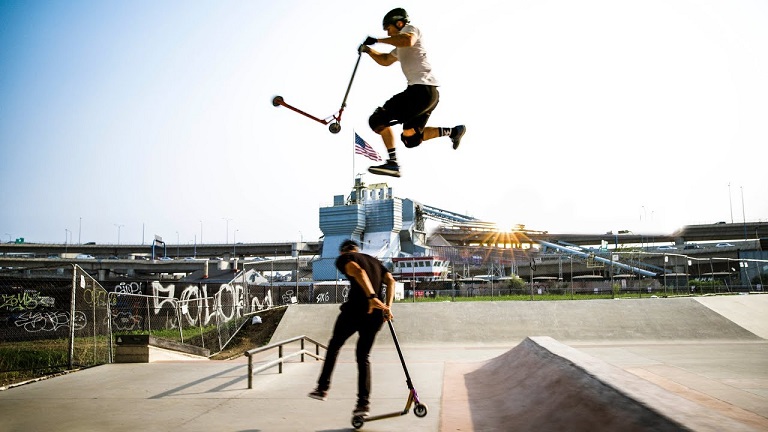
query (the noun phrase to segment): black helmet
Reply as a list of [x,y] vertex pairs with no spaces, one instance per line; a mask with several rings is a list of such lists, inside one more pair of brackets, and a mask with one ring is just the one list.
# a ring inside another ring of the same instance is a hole
[[409,24],[409,18],[407,12],[402,8],[395,8],[386,14],[383,19],[383,24],[384,30],[390,24],[394,25],[397,21],[402,21]]
[[359,247],[358,243],[353,240],[350,239],[343,241],[339,248],[340,253],[341,252],[349,252],[355,249],[359,249]]

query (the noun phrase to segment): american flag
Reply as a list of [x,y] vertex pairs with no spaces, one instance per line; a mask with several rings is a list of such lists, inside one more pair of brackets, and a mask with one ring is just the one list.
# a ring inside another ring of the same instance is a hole
[[370,159],[374,161],[382,161],[382,159],[376,151],[355,132],[355,153],[365,156]]

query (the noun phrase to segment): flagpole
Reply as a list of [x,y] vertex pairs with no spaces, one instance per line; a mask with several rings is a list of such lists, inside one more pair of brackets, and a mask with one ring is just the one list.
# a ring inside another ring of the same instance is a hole
[[356,132],[353,128],[353,144],[352,159],[353,157],[352,170],[353,178],[352,185],[354,188],[355,182],[355,148],[356,144],[355,139]]

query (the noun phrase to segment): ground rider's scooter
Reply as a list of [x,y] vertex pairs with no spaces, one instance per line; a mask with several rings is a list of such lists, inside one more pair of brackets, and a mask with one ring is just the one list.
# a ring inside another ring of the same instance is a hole
[[352,419],[352,426],[356,429],[360,429],[366,421],[373,421],[405,415],[409,412],[411,407],[415,402],[414,413],[417,417],[421,418],[427,416],[427,405],[420,402],[416,391],[413,386],[408,370],[406,366],[402,352],[393,326],[391,320],[387,320],[388,324],[406,377],[406,381],[409,391],[409,395],[404,409],[401,411],[373,416],[354,416]]
[[303,115],[324,125],[330,124],[329,128],[330,132],[335,134],[341,131],[341,126],[340,125],[342,114],[346,106],[346,102],[361,58],[362,48],[358,48],[358,57],[343,100],[340,108],[337,113],[322,119],[311,115],[303,111],[284,102],[283,96],[275,96],[272,101],[273,106],[283,106],[298,113]]

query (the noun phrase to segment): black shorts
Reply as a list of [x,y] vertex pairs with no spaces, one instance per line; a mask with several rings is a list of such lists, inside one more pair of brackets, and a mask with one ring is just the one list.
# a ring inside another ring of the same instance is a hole
[[380,113],[388,120],[390,125],[399,124],[403,123],[403,129],[413,129],[422,132],[431,114],[439,102],[439,93],[436,86],[422,85],[410,85],[402,92],[395,95],[387,101],[382,108]]

